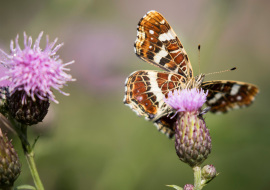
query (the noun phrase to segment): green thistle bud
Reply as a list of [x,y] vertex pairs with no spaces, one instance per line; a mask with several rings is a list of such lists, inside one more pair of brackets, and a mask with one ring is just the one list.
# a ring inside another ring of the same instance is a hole
[[12,187],[14,182],[17,178],[19,175],[21,170],[21,166],[18,159],[18,156],[11,143],[6,136],[5,134],[4,136],[0,128],[0,188]]
[[206,127],[204,119],[198,115],[198,112],[183,112],[178,118],[176,123],[175,146],[176,152],[180,160],[190,165],[191,167],[198,166],[207,158],[211,151],[211,138],[209,134],[209,130]]
[[214,179],[217,175],[217,173],[215,167],[212,165],[207,165],[203,167],[202,170],[202,182],[206,184],[207,183]]
[[43,100],[38,97],[34,94],[34,101],[32,97],[28,96],[26,96],[24,91],[20,91],[16,90],[12,95],[8,96],[7,101],[8,99],[8,104],[9,110],[12,116],[19,122],[23,124],[30,125],[37,124],[37,123],[42,121],[46,115],[48,111],[49,105],[50,105],[49,100]]
[[187,184],[184,186],[184,190],[194,190],[194,186],[191,184]]

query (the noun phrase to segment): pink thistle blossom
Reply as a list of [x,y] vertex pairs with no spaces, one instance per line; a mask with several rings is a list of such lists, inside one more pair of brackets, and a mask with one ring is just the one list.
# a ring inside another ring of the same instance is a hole
[[192,88],[194,89],[183,89],[171,91],[168,93],[168,97],[163,99],[165,102],[178,112],[189,112],[198,111],[203,105],[206,101],[206,96],[207,98],[208,91],[204,92],[202,89],[200,90],[196,88]]
[[8,69],[5,76],[0,79],[1,80],[10,80],[9,90],[12,95],[16,91],[24,91],[25,93],[22,99],[22,103],[26,102],[27,96],[31,97],[34,102],[35,100],[35,96],[42,100],[50,99],[56,103],[58,103],[52,91],[54,89],[65,95],[70,95],[60,90],[66,83],[68,81],[74,81],[73,77],[65,72],[71,70],[65,67],[75,62],[73,61],[62,64],[62,61],[56,53],[63,44],[63,43],[55,46],[57,39],[50,43],[47,35],[47,41],[45,49],[43,50],[39,47],[43,33],[41,31],[32,48],[32,37],[27,37],[26,33],[24,33],[24,49],[21,49],[18,42],[19,36],[16,37],[15,42],[15,48],[13,40],[11,40],[10,47],[11,52],[8,56],[4,51],[0,50],[0,62],[4,64]]

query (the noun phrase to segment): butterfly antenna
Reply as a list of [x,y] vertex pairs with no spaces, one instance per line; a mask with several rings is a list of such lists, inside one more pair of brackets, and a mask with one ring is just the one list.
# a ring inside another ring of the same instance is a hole
[[222,73],[225,72],[232,71],[236,70],[236,67],[233,67],[233,68],[221,71],[209,73],[207,74],[205,74],[205,76],[209,75]]
[[198,59],[199,69],[199,73],[201,73],[200,70],[200,53],[201,45],[199,43],[198,48]]

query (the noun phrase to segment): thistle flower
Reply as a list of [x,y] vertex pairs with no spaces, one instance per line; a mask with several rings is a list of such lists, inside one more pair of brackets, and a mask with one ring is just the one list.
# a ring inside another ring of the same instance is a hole
[[208,156],[211,151],[211,139],[203,117],[200,115],[201,109],[206,100],[207,94],[202,91],[204,90],[192,89],[177,90],[179,91],[170,92],[167,99],[164,99],[165,102],[172,107],[176,111],[177,115],[177,120],[175,124],[175,146],[176,152],[180,160],[188,164],[192,167],[200,165]]
[[24,32],[24,49],[21,49],[18,40],[19,38],[18,34],[15,40],[15,48],[12,40],[10,46],[11,51],[10,55],[6,54],[4,51],[0,50],[0,60],[8,69],[5,76],[0,79],[1,80],[10,80],[9,91],[10,95],[8,98],[8,104],[11,114],[20,122],[31,125],[43,120],[46,114],[49,106],[49,100],[58,103],[52,90],[54,89],[65,95],[70,95],[60,90],[68,81],[74,81],[70,75],[65,72],[70,70],[65,66],[72,64],[74,61],[62,64],[62,61],[56,53],[63,44],[55,45],[58,39],[56,39],[50,44],[48,36],[46,46],[44,50],[39,47],[41,38],[43,34],[41,31],[32,48],[32,38],[28,37]]
[[74,81],[71,75],[64,72],[70,70],[64,67],[71,64],[75,61],[73,61],[63,64],[61,59],[56,54],[59,48],[63,46],[63,43],[56,46],[57,38],[51,43],[49,42],[49,38],[47,35],[47,43],[45,49],[43,50],[39,47],[40,41],[42,37],[43,33],[42,31],[39,35],[32,48],[32,37],[28,37],[24,32],[24,43],[25,49],[21,49],[18,41],[19,37],[18,34],[15,40],[15,48],[13,40],[12,40],[10,45],[11,53],[12,54],[8,55],[0,49],[2,57],[0,61],[9,68],[9,69],[5,76],[0,80],[4,80],[8,79],[11,80],[10,89],[10,93],[12,94],[16,91],[25,91],[23,101],[26,100],[26,96],[31,96],[32,100],[35,101],[35,96],[43,100],[48,98],[56,103],[59,102],[56,100],[51,88],[53,88],[63,94],[69,95],[59,89],[64,86],[67,81]]
[[189,112],[198,111],[203,105],[206,101],[206,96],[207,98],[208,90],[205,94],[201,88],[201,92],[199,89],[195,88],[191,89],[184,89],[172,91],[171,90],[168,94],[168,98],[166,99],[165,97],[164,101],[168,104],[174,109],[178,112]]
[[20,173],[21,169],[21,164],[19,163],[18,156],[11,143],[6,136],[2,132],[0,128],[0,188],[3,188],[12,187],[15,180],[16,180]]

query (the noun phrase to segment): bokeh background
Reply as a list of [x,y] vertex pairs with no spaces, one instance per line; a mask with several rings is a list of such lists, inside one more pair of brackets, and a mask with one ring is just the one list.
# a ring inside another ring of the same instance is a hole
[[[58,105],[52,103],[48,115],[42,124],[31,127],[29,132],[32,139],[40,135],[35,151],[37,166],[46,189],[55,190],[128,190],[170,189],[166,184],[174,184],[183,186],[188,183],[193,183],[193,172],[189,166],[179,161],[175,153],[174,142],[156,130],[152,123],[140,118],[122,103],[124,95],[124,82],[126,77],[135,70],[148,69],[159,70],[134,56],[133,45],[136,35],[136,26],[140,18],[149,10],[156,10],[162,13],[172,26],[182,42],[192,63],[195,75],[199,73],[199,59],[201,64],[200,72],[209,73],[237,67],[236,71],[207,76],[206,80],[225,79],[244,81],[258,85],[261,90],[254,104],[247,109],[233,111],[224,115],[206,114],[206,120],[212,139],[212,152],[204,164],[213,164],[221,174],[204,189],[215,190],[235,189],[240,190],[255,189],[266,190],[270,189],[270,121],[269,102],[270,60],[270,2],[265,0],[234,0],[199,0],[171,0],[167,1],[155,0],[120,0],[116,1],[100,0],[35,0],[13,0],[11,1],[1,1],[0,12],[0,48],[8,52],[10,40],[15,38],[18,33],[21,37],[19,41],[22,45],[22,36],[24,31],[35,39],[41,31],[49,35],[51,40],[57,37],[66,44],[58,52],[65,63],[75,59],[70,72],[77,81],[69,83],[63,90],[70,93],[69,98],[57,93]],[[22,172],[15,185],[33,184],[30,174],[17,137],[11,136],[22,162]],[[197,44],[201,44],[201,53],[198,59]]]

